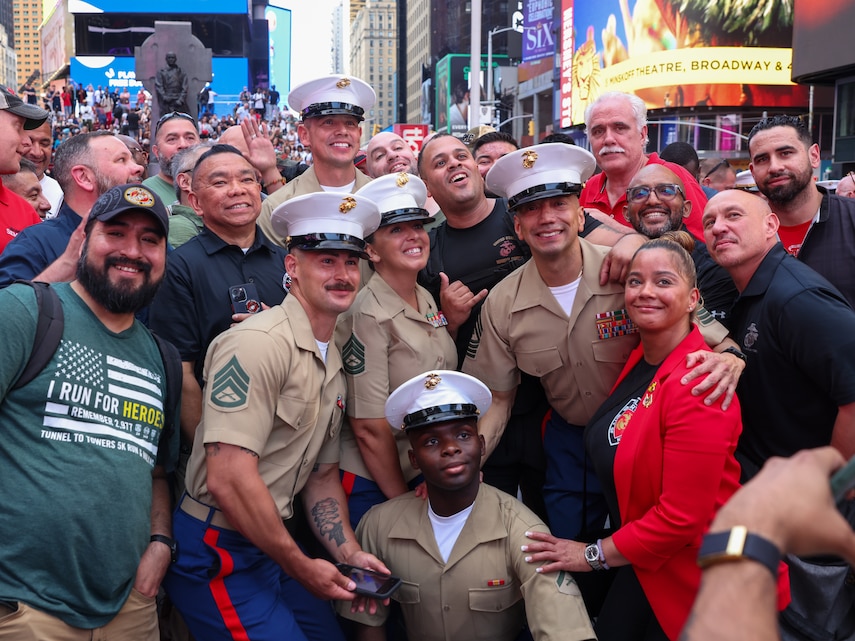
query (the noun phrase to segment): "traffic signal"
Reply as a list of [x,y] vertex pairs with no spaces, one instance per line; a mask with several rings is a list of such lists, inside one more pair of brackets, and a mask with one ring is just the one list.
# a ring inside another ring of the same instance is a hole
[[534,137],[535,133],[535,124],[533,120],[529,120],[527,126],[527,135],[533,137]]
[[372,132],[372,136],[376,136],[381,131],[381,127],[380,125],[375,123],[373,126]]

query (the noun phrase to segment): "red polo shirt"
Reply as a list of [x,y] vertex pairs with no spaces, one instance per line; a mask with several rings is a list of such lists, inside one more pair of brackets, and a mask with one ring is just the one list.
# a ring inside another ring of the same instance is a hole
[[[664,165],[678,176],[684,184],[686,195],[686,199],[692,203],[692,210],[690,216],[684,221],[690,232],[703,242],[703,231],[701,220],[707,199],[697,180],[684,168],[668,161],[664,161],[655,153],[651,153],[647,158],[647,165],[652,164]],[[623,210],[627,203],[625,193],[621,196],[614,206],[610,205],[608,195],[605,190],[606,174],[601,172],[587,181],[579,199],[583,207],[599,210],[622,224],[631,227],[630,223],[625,218]]]
[[7,188],[0,181],[0,254],[4,250],[7,244],[21,231],[28,226],[41,222],[39,215],[29,202]]

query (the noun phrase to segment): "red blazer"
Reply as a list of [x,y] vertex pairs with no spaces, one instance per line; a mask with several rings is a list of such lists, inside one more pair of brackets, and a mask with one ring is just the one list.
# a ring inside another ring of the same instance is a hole
[[[695,326],[690,333],[661,364],[622,436],[615,455],[614,476],[622,527],[612,535],[616,547],[631,563],[661,627],[670,639],[676,639],[686,620],[699,587],[701,574],[696,562],[701,540],[715,513],[739,487],[740,467],[733,454],[742,428],[739,402],[735,399],[727,411],[722,410],[719,402],[706,407],[701,396],[691,396],[692,385],[682,385],[679,380],[686,372],[686,354],[707,348],[698,330]],[[632,353],[620,377],[619,382],[644,355],[640,344]]]

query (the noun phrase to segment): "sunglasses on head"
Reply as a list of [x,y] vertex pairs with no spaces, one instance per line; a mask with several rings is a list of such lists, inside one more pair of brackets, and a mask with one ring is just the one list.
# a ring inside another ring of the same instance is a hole
[[730,166],[728,160],[724,159],[717,164],[709,171],[704,175],[704,179],[708,177],[713,174],[721,168]]
[[176,111],[172,111],[161,116],[157,122],[155,127],[155,131],[164,123],[170,120],[175,118],[179,118],[184,119],[189,121],[195,125],[196,123],[195,119],[189,114],[182,112]]

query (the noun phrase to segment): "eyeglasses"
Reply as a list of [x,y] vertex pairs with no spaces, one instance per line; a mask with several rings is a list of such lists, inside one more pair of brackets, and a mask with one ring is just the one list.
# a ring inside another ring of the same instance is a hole
[[730,167],[728,160],[723,159],[704,175],[703,180],[716,172],[723,167]]
[[665,201],[673,200],[678,194],[683,197],[685,197],[683,192],[679,185],[663,183],[652,186],[639,186],[628,189],[626,193],[628,201],[639,203],[648,200],[651,192],[655,192],[659,199]]

